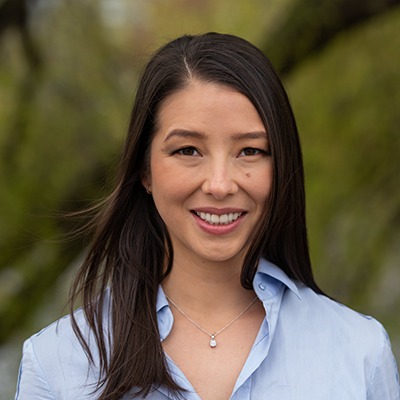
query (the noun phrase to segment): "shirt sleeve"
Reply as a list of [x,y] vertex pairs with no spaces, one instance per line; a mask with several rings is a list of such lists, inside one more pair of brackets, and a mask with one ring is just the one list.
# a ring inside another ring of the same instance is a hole
[[32,343],[32,339],[28,339],[24,344],[23,349],[23,354],[20,366],[16,392],[15,396],[15,400],[56,400],[37,360]]
[[367,400],[400,400],[400,396],[399,377],[395,359],[391,349],[390,341],[387,332],[380,323],[376,321],[379,326],[379,343],[375,362],[367,394]]

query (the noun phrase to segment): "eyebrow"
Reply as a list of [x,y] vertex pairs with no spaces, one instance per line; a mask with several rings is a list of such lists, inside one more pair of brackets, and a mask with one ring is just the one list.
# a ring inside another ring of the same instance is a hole
[[[205,139],[206,135],[200,132],[192,131],[181,129],[175,129],[169,133],[164,141],[164,143],[168,141],[174,137],[192,138],[201,139]],[[268,139],[267,133],[264,130],[259,132],[255,132],[239,133],[233,135],[232,138],[233,140],[238,141],[244,139]]]
[[267,133],[264,131],[259,131],[261,132],[256,132],[240,133],[233,135],[233,139],[238,141],[244,139],[268,139]]
[[164,143],[170,140],[170,139],[174,137],[191,138],[203,139],[207,136],[204,134],[199,132],[186,130],[182,129],[175,129],[168,134],[164,141]]

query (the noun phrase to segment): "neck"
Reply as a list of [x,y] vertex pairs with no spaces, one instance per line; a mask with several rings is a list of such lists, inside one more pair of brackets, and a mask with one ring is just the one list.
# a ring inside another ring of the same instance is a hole
[[241,310],[251,302],[255,295],[253,291],[247,290],[242,287],[240,283],[240,275],[243,261],[243,257],[226,261],[193,260],[193,258],[189,261],[174,256],[174,264],[170,274],[166,277],[162,283],[163,288],[167,296],[171,299],[186,312],[190,313],[194,316],[207,315],[211,317],[214,315],[220,317],[224,314],[234,314]]

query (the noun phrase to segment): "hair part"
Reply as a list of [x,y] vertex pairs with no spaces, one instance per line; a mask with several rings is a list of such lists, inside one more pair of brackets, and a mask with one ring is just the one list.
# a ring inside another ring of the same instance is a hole
[[[313,279],[308,247],[305,214],[305,199],[302,157],[296,123],[284,88],[276,71],[266,56],[257,48],[243,39],[234,36],[215,33],[208,33],[200,36],[183,36],[161,47],[152,57],[146,67],[138,88],[132,112],[128,133],[120,163],[116,187],[93,222],[96,228],[92,244],[71,288],[70,308],[73,328],[89,359],[93,363],[93,353],[73,315],[74,302],[82,296],[83,311],[98,348],[100,376],[97,388],[100,400],[117,400],[134,388],[139,390],[132,396],[146,396],[161,384],[177,396],[182,395],[182,390],[171,377],[160,341],[156,311],[158,285],[171,270],[173,262],[173,248],[165,226],[151,198],[140,180],[150,172],[150,152],[152,139],[157,130],[157,118],[160,107],[169,96],[196,80],[228,86],[248,97],[258,111],[267,131],[273,164],[273,181],[270,196],[261,222],[248,248],[241,274],[241,285],[250,290],[259,258],[264,257],[279,266],[290,278],[299,280],[318,293],[322,293]],[[110,338],[105,333],[103,309],[108,284],[111,298],[111,327]]]

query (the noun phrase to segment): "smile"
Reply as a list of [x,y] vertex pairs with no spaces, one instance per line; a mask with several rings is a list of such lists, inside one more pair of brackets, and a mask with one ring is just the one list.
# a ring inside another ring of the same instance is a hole
[[243,213],[244,212],[238,213],[232,213],[219,215],[195,211],[196,215],[206,222],[212,225],[227,225],[231,223],[240,217]]

